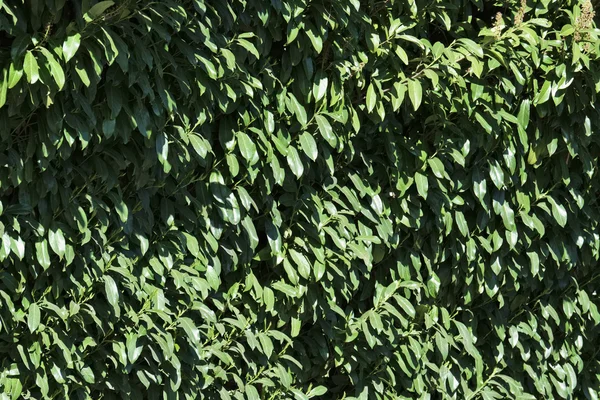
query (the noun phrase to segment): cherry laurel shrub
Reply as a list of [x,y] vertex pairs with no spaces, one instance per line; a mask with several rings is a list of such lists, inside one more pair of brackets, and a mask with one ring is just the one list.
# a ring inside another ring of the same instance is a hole
[[588,0],[436,0],[159,0],[3,0],[0,11],[0,399],[539,399],[598,399],[600,384],[600,230],[599,130],[600,44],[593,3]]

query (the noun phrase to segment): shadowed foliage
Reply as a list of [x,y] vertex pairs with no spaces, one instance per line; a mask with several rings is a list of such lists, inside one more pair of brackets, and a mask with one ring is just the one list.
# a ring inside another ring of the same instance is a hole
[[600,31],[595,28],[592,1],[510,0],[501,2],[465,0],[173,0],[147,1],[3,0],[0,9],[0,399],[461,399],[597,399],[600,387],[599,288],[600,115],[598,111]]

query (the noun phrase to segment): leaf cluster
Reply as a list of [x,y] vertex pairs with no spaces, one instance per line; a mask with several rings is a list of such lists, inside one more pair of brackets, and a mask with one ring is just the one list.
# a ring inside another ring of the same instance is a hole
[[15,0],[0,3],[0,399],[312,399],[480,399],[597,398],[600,392],[599,203],[600,116],[597,105],[600,82],[600,31],[594,27],[592,3],[575,1],[375,0],[117,1]]

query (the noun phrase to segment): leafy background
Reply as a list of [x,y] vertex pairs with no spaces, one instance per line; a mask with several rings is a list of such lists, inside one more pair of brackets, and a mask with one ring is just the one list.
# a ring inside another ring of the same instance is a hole
[[589,1],[355,0],[136,1],[0,0],[0,262],[0,387],[2,399],[32,398],[267,399],[290,398],[403,399],[597,398],[600,385],[598,289],[599,231],[599,116],[596,95],[600,88],[599,45],[593,4]]

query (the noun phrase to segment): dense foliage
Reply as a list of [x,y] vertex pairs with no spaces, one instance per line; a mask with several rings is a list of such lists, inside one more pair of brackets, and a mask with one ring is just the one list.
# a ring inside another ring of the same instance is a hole
[[313,398],[404,399],[598,398],[600,388],[599,147],[600,31],[594,28],[594,5],[587,1],[363,0],[101,1],[87,0],[0,0],[0,385],[1,399],[141,399],[246,399]]

